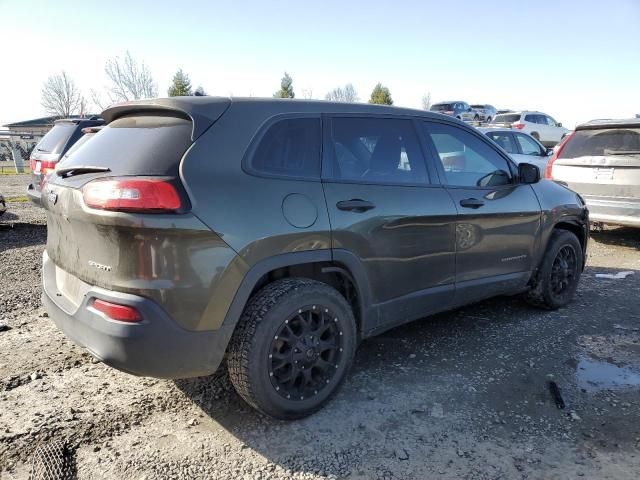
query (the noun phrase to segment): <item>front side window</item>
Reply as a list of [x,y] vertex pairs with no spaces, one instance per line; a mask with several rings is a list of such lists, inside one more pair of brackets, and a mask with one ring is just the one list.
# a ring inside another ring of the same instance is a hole
[[426,166],[412,122],[408,120],[398,119],[366,118],[333,118],[331,122],[331,142],[333,147],[332,176],[334,180],[388,184],[427,184]]
[[551,117],[547,116],[543,116],[544,119],[546,124],[554,127],[558,125],[556,123]]
[[516,134],[516,138],[524,155],[530,155],[541,156],[541,151],[540,146],[531,138],[525,135],[520,134]]
[[473,134],[461,128],[450,125],[424,122],[424,128],[425,132],[432,142],[437,152],[442,165],[447,183],[453,186],[478,187],[490,187],[509,184],[512,180],[508,162],[495,150],[487,143],[478,138]]
[[251,159],[251,169],[257,173],[262,174],[314,179],[320,179],[320,120],[316,118],[289,118],[274,123],[263,136]]
[[511,154],[518,153],[517,149],[510,134],[505,132],[491,132],[486,135],[490,138],[507,152]]

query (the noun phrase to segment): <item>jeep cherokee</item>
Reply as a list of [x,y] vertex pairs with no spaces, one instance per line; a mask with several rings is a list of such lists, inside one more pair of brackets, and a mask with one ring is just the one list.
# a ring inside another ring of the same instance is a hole
[[122,103],[102,112],[107,125],[49,176],[41,199],[47,213],[48,235],[43,261],[43,301],[52,319],[70,338],[107,364],[133,374],[165,378],[179,378],[211,374],[225,362],[236,390],[249,404],[268,415],[289,420],[307,415],[323,406],[344,380],[360,340],[401,324],[497,295],[523,294],[535,305],[555,310],[571,301],[583,269],[588,235],[588,211],[579,196],[563,186],[540,178],[539,169],[526,163],[517,165],[488,138],[457,119],[435,113],[382,106],[311,101],[201,97],[180,97]]

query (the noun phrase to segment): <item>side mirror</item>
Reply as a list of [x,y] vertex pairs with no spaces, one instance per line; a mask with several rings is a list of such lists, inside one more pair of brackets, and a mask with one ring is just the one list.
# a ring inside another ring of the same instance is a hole
[[518,175],[521,183],[526,184],[533,184],[538,182],[541,178],[540,171],[538,167],[532,164],[526,163],[519,163],[518,166]]
[[558,128],[559,127],[562,127],[562,122],[561,124],[560,122],[556,124]]
[[547,148],[546,151],[546,156],[550,156],[553,155],[554,151],[554,149],[552,148]]

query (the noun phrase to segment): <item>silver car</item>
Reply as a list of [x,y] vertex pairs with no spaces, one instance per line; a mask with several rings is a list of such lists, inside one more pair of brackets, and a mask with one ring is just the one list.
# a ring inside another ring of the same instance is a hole
[[481,127],[477,129],[491,139],[506,151],[513,159],[517,163],[528,163],[537,165],[543,175],[549,159],[554,150],[544,147],[541,143],[531,136],[525,133],[505,128]]
[[545,176],[565,183],[584,198],[590,211],[590,218],[594,222],[640,227],[640,118],[624,120],[598,120],[579,125],[557,149],[556,153],[551,157]]

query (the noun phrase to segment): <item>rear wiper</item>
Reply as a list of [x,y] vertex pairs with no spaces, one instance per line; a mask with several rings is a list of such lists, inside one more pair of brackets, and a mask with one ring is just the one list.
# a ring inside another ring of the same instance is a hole
[[108,167],[86,166],[76,166],[74,167],[61,168],[55,171],[57,175],[63,178],[76,175],[90,173],[107,172],[111,171]]
[[625,151],[615,150],[611,150],[605,149],[603,153],[605,154],[603,155],[638,155],[640,154],[640,150],[633,150]]

